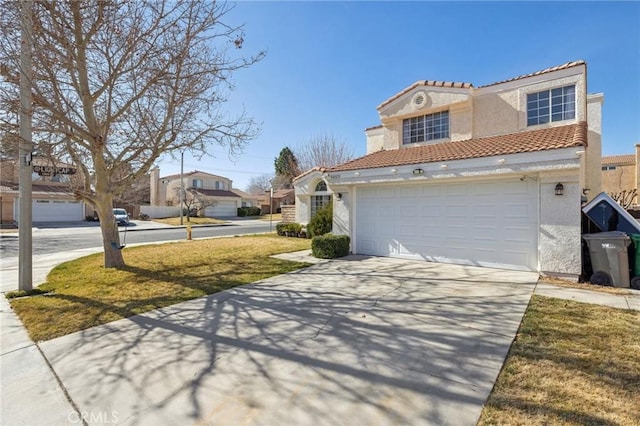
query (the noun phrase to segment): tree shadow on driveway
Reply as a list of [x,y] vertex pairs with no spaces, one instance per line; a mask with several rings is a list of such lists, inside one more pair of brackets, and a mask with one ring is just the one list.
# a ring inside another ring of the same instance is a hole
[[529,300],[536,276],[513,285],[494,270],[379,259],[362,259],[358,261],[333,261],[190,301],[39,344],[79,410],[91,413],[115,413],[120,424],[375,424],[475,424],[500,369]]

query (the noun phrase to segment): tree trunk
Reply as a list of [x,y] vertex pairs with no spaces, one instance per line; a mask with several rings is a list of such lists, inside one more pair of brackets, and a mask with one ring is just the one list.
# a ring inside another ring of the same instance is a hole
[[103,239],[104,257],[104,268],[116,268],[125,266],[125,264],[120,247],[120,241],[118,227],[113,214],[111,196],[99,197],[96,201],[96,209],[99,215],[101,231]]

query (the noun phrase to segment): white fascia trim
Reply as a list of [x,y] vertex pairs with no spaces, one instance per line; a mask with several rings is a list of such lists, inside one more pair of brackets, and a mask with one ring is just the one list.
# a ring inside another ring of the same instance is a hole
[[473,87],[467,88],[445,87],[425,85],[420,85],[415,87],[410,91],[404,94],[378,110],[379,116],[385,116],[384,110],[385,111],[393,108],[399,104],[408,104],[407,98],[411,98],[416,92],[422,91],[427,94],[435,92],[443,93],[464,94],[469,97],[467,101],[473,96]]
[[[393,182],[422,181],[433,179],[452,179],[478,177],[497,177],[509,174],[542,173],[547,172],[576,170],[580,168],[580,147],[525,153],[441,162],[436,162],[388,167],[334,172],[325,173],[325,180],[331,185],[363,184]],[[422,169],[423,174],[419,175],[412,174],[415,169]]]
[[[586,70],[585,65],[579,65],[570,68],[546,73],[534,76],[517,79],[516,80],[503,83],[499,83],[475,89],[475,96],[480,96],[496,92],[501,92],[507,90],[511,90],[549,81],[557,80],[574,76],[577,77],[584,75]],[[577,81],[580,78],[576,78]]]

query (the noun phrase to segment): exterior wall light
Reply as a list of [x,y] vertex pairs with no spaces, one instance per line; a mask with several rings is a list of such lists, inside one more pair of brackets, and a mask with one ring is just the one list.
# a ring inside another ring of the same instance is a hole
[[342,199],[342,193],[336,193],[336,199],[337,201],[341,201]]
[[498,159],[497,162],[499,165],[503,165],[504,164],[506,160],[503,157],[502,159]]
[[393,174],[397,174],[398,172],[399,171],[395,168],[393,168],[392,170],[391,168],[391,173]]
[[361,173],[358,171],[357,170],[354,174],[356,175],[354,176],[360,176]]
[[564,186],[560,183],[558,183],[555,187],[555,195],[560,196],[562,196],[564,193]]
[[414,175],[422,175],[424,174],[424,170],[420,168],[417,168],[412,171],[413,176]]
[[447,169],[448,167],[448,165],[446,164],[442,164],[440,167],[443,169]]

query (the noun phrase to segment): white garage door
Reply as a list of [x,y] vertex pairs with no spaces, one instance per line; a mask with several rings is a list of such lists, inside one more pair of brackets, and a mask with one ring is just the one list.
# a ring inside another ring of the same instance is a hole
[[61,222],[80,221],[84,220],[83,204],[81,202],[58,200],[48,200],[34,200],[32,210],[32,222]]
[[222,217],[237,216],[237,207],[235,201],[220,201],[214,206],[205,208],[205,217]]
[[470,183],[431,184],[358,187],[356,194],[355,252],[365,254],[512,269],[537,270],[538,191],[536,182],[515,180],[511,181],[489,181]]

